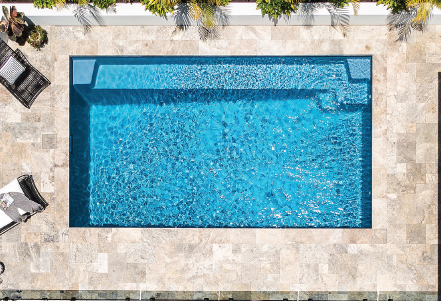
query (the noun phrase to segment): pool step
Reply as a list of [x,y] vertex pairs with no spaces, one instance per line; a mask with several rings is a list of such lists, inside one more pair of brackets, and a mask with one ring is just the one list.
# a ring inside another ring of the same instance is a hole
[[91,84],[92,82],[96,63],[96,59],[84,58],[79,59],[77,58],[73,60],[72,61],[72,82],[74,85],[81,84]]
[[306,90],[310,89],[326,91],[324,95],[318,96],[322,101],[324,110],[335,110],[335,103],[347,105],[368,105],[371,100],[366,96],[371,94],[370,86],[365,83],[371,79],[371,57],[329,58],[333,64],[327,64],[325,60],[319,64],[312,64],[307,59],[286,57],[286,65],[283,58],[253,58],[252,62],[246,65],[227,57],[223,58],[215,57],[211,58],[197,57],[184,58],[174,57],[128,57],[118,58],[118,64],[113,57],[100,57],[94,58],[81,57],[72,59],[73,76],[72,81],[75,90],[87,101],[96,102],[90,99],[90,91],[98,91],[105,96],[106,91],[117,90],[124,90],[123,97],[126,99],[128,91],[155,90],[210,90],[217,89],[230,90],[263,89],[286,90]]

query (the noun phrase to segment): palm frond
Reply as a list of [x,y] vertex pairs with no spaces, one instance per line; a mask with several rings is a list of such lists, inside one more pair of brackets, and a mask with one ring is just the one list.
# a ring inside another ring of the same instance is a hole
[[219,0],[206,0],[206,3],[213,6],[219,6],[221,5],[221,1]]
[[202,10],[200,6],[196,3],[192,1],[192,2],[189,3],[190,13],[190,17],[194,20],[199,20],[201,18],[202,14]]
[[431,3],[425,2],[426,3],[422,3],[416,6],[417,8],[417,14],[413,21],[413,22],[422,23],[426,23],[426,20],[428,20],[432,11],[433,7],[433,6]]
[[215,7],[210,4],[206,3],[200,3],[199,6],[201,9],[202,14],[200,20],[201,18],[202,26],[203,26],[208,29],[215,27],[216,23],[215,11],[214,8]]
[[429,3],[433,4],[434,0],[406,0],[406,6],[409,7],[415,7],[421,4],[428,3]]
[[170,7],[174,6],[178,3],[180,2],[177,0],[152,0],[155,2],[159,4],[162,4],[163,6]]
[[88,0],[76,0],[78,1],[78,5],[82,6],[86,6],[89,2]]

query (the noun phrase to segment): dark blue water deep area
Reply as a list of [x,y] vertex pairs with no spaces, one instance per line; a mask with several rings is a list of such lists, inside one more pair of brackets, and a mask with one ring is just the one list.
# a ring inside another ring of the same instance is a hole
[[371,57],[354,57],[71,57],[70,131],[70,227],[220,227],[277,228],[305,227],[334,228],[338,227],[371,228],[372,152]]

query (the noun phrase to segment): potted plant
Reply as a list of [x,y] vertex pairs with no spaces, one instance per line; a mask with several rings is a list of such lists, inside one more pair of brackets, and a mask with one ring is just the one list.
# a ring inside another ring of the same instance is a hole
[[27,39],[27,42],[38,51],[41,50],[48,41],[47,35],[47,31],[45,30],[40,26],[35,26],[30,29]]
[[0,22],[0,32],[7,33],[10,40],[18,42],[18,38],[20,38],[26,26],[26,23],[24,17],[24,13],[20,12],[17,12],[15,6],[10,7],[10,10],[8,11],[7,7],[3,6],[2,8],[4,16],[2,18]]

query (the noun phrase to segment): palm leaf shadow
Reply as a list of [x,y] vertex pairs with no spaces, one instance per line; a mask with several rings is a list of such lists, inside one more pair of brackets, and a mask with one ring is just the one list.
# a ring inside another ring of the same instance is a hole
[[174,14],[174,18],[176,26],[180,29],[185,30],[190,26],[195,25],[192,23],[194,23],[191,17],[190,16],[190,10],[189,6],[183,3],[178,3],[175,10]]
[[315,20],[313,15],[320,9],[325,8],[330,15],[331,19],[331,26],[334,28],[339,28],[344,37],[346,36],[348,31],[350,18],[349,13],[348,7],[339,8],[335,5],[331,3],[305,2],[307,3],[300,3],[298,12],[304,26],[312,26]]
[[73,13],[75,17],[83,27],[85,33],[90,32],[91,28],[95,23],[101,26],[105,25],[104,21],[102,17],[99,9],[95,6],[90,4],[86,5],[79,5],[75,3],[70,3],[65,5],[74,8]]
[[413,29],[414,30],[423,32],[426,26],[426,23],[423,23],[414,21],[418,13],[417,7],[412,7],[407,10],[408,11],[404,10],[397,13],[389,15],[387,18],[388,27],[390,31],[396,30],[398,36],[397,41],[403,42],[407,41],[411,34]]
[[174,18],[176,26],[178,30],[187,30],[190,26],[195,25],[198,27],[198,33],[201,40],[205,41],[209,39],[215,39],[219,38],[220,34],[219,32],[220,28],[229,25],[230,21],[230,18],[228,9],[212,6],[209,8],[213,11],[209,11],[208,14],[212,13],[214,20],[214,26],[209,27],[205,26],[202,18],[195,20],[191,17],[192,13],[189,5],[183,3],[179,3],[175,9]]

